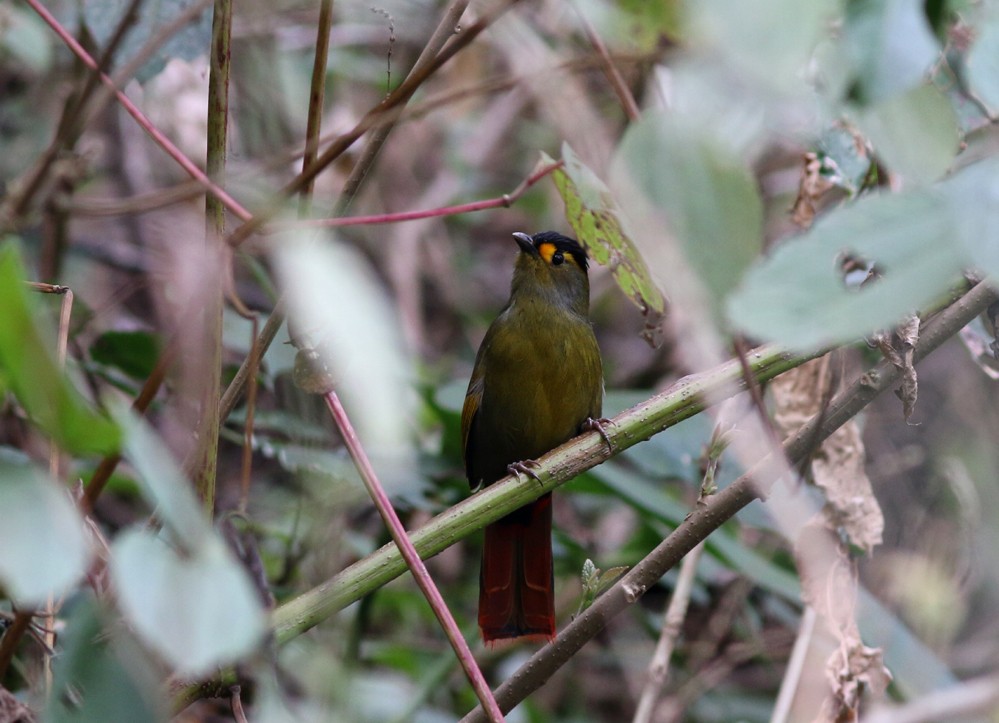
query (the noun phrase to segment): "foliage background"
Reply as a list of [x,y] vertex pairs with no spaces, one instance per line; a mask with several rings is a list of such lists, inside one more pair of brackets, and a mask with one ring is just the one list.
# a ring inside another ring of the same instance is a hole
[[[93,509],[93,522],[112,543],[115,605],[96,575],[57,585],[54,559],[84,542],[45,515],[13,527],[23,510],[62,504],[45,474],[49,436],[59,440],[66,415],[41,425],[25,389],[66,384],[45,372],[38,354],[54,359],[54,335],[2,337],[4,557],[30,567],[21,578],[0,567],[9,623],[20,591],[13,581],[36,578],[62,600],[54,668],[37,640],[27,636],[0,682],[26,704],[55,720],[140,720],[169,716],[169,694],[158,685],[172,670],[201,675],[228,658],[219,647],[239,639],[245,709],[256,720],[451,720],[474,707],[474,697],[412,578],[404,575],[285,645],[254,644],[262,622],[257,605],[290,600],[389,541],[321,404],[292,383],[295,356],[283,329],[259,368],[247,505],[241,509],[245,399],[219,429],[216,535],[174,494],[194,446],[198,380],[210,363],[187,301],[224,287],[265,320],[282,289],[297,289],[317,317],[297,333],[334,338],[332,362],[349,410],[410,530],[467,495],[458,446],[458,413],[476,347],[507,296],[514,252],[512,231],[569,230],[562,199],[547,178],[528,189],[510,208],[320,231],[325,249],[285,266],[280,250],[309,233],[300,229],[253,237],[219,267],[204,256],[203,196],[114,102],[78,117],[66,112],[88,75],[30,8],[10,0],[0,6],[0,173],[5,185],[5,258],[24,255],[27,279],[67,285],[74,293],[66,387],[113,412],[127,454]],[[727,355],[732,328],[803,349],[849,342],[842,375],[850,379],[876,358],[858,338],[945,297],[965,267],[996,274],[992,115],[999,102],[997,8],[986,2],[715,0],[687,3],[473,3],[461,25],[497,15],[487,30],[429,78],[396,125],[346,215],[422,210],[500,197],[526,179],[542,156],[566,158],[565,145],[606,184],[648,266],[672,301],[663,345],[653,350],[640,338],[645,322],[603,266],[592,270],[592,317],[605,360],[608,417]],[[862,415],[866,470],[885,517],[883,544],[856,558],[862,584],[878,604],[858,611],[865,642],[882,648],[896,681],[864,706],[905,701],[997,672],[998,616],[995,374],[975,351],[989,331],[977,326],[919,366],[919,400],[908,424],[897,399],[885,394]],[[709,538],[656,720],[770,720],[801,621],[802,602],[793,555],[768,507],[756,502]],[[555,558],[560,622],[577,612],[585,560],[605,569],[639,562],[696,504],[713,419],[701,414],[581,476],[556,496]],[[317,20],[315,3],[237,3],[233,30],[229,154],[224,187],[251,209],[264,209],[301,167]],[[440,3],[335,3],[322,132],[345,133],[406,75],[444,11]],[[514,721],[622,720],[633,715],[676,574],[671,572],[509,717]],[[203,14],[136,74],[125,90],[187,156],[204,165],[211,14]],[[469,640],[475,640],[478,541],[474,537],[433,558],[429,567]],[[123,3],[98,1],[48,6],[97,56],[123,13]],[[57,479],[65,489],[89,480],[106,445],[68,431]],[[112,64],[118,68],[187,3],[146,1]],[[123,415],[174,336],[182,350],[142,427]],[[329,217],[360,152],[358,143],[317,178],[310,214]],[[791,720],[812,719],[828,688],[821,640],[810,657]],[[884,280],[862,293],[845,290],[833,261],[843,250],[886,265]],[[224,384],[250,351],[251,327],[229,304],[222,330]],[[66,119],[82,121],[24,208],[10,205]],[[476,649],[490,683],[499,684],[530,656],[530,646]],[[644,114],[630,120],[590,36],[601,38]],[[756,262],[798,229],[790,211],[805,196],[829,222]],[[179,714],[183,721],[228,717],[229,701],[199,701]],[[802,194],[802,154],[812,151],[828,189]],[[12,320],[23,301],[12,260],[0,309]],[[28,303],[55,328],[59,303],[33,294]],[[726,454],[717,479],[722,488],[741,472],[744,461]],[[247,577],[217,543],[224,537],[243,559],[260,561]],[[144,530],[153,510],[173,537]],[[61,552],[45,555],[38,542],[50,533]],[[48,489],[25,503],[14,496],[21,489]],[[190,574],[192,586],[156,584]]]

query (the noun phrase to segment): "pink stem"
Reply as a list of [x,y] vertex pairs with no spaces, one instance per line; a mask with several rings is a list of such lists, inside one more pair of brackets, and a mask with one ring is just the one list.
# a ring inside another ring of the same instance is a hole
[[275,224],[275,228],[282,229],[308,227],[334,227],[393,223],[466,213],[495,208],[509,207],[529,188],[545,176],[564,165],[563,161],[557,161],[533,172],[511,193],[500,197],[440,208],[395,213],[319,219],[311,219]]
[[365,485],[400,552],[438,619],[490,720],[494,722],[504,721],[504,717],[465,640],[423,562],[409,538],[377,476],[336,393],[332,390],[324,395],[326,403]]
[[[107,87],[112,90],[118,101],[148,135],[192,177],[200,183],[242,221],[246,222],[252,218],[252,214],[222,189],[210,180],[206,174],[159,131],[134,103],[122,92],[116,88],[111,78],[103,73],[99,73],[100,80]],[[92,70],[97,71],[99,66],[93,58],[38,0],[25,0],[83,63]]]

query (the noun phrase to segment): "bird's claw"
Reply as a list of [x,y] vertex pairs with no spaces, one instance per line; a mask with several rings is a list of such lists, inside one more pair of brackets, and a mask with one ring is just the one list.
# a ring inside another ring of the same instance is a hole
[[534,460],[526,460],[512,463],[507,466],[508,473],[516,475],[519,481],[521,474],[525,475],[532,478],[540,484],[542,480],[537,471],[540,467],[539,463]]
[[582,429],[599,433],[602,438],[607,445],[611,454],[615,453],[615,447],[611,439],[607,430],[607,426],[612,425],[612,420],[605,418],[589,418],[582,424]]

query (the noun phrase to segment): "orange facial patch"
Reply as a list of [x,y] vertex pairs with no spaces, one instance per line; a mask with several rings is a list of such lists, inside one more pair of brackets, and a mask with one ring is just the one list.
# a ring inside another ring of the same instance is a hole
[[545,262],[550,264],[557,249],[554,243],[546,242],[538,246],[538,252]]

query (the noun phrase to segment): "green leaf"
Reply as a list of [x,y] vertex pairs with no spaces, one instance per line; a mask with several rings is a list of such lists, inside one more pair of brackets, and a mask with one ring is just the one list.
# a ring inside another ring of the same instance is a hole
[[909,90],[921,84],[940,52],[940,47],[928,25],[919,0],[849,0],[843,30],[844,40],[862,102],[875,102]]
[[[762,245],[763,210],[754,179],[748,168],[726,147],[694,128],[686,127],[661,114],[650,114],[626,131],[615,160],[615,175],[621,188],[632,187],[641,197],[636,202],[662,216],[681,245],[687,260],[707,290],[709,300],[716,304],[731,292],[748,265],[758,254]],[[654,249],[645,249],[649,259],[659,258],[654,270],[665,275],[683,273],[683,269],[675,268]],[[648,230],[648,235],[660,235]]]
[[108,454],[116,451],[119,444],[119,430],[111,421],[91,410],[57,365],[55,358],[56,341],[48,325],[35,310],[36,298],[31,298],[25,282],[25,272],[16,244],[8,240],[0,249],[0,308],[3,318],[0,328],[0,374],[33,421],[63,449],[73,454],[97,453]]
[[90,347],[91,358],[98,363],[115,367],[134,379],[143,380],[150,376],[157,362],[160,351],[159,339],[156,335],[143,331],[109,331],[99,336]]
[[993,6],[977,29],[978,31],[973,44],[966,57],[966,67],[968,83],[977,96],[990,108],[993,113],[999,111],[999,14]]
[[[654,312],[654,316],[663,313],[665,304],[662,293],[654,284],[642,256],[623,230],[618,208],[608,188],[576,155],[565,142],[562,147],[563,167],[553,172],[553,179],[565,205],[566,217],[580,241],[596,262],[611,269],[614,278],[621,290],[645,313]],[[542,163],[549,164],[554,161],[543,153]]]
[[[728,300],[729,318],[749,335],[803,350],[851,342],[880,328],[891,327],[903,317],[932,303],[955,282],[965,262],[958,246],[952,243],[954,223],[948,201],[940,192],[919,191],[901,195],[871,195],[820,220],[807,234],[787,241],[766,260],[749,271],[739,291]],[[884,276],[858,289],[846,288],[839,267],[839,257],[847,251],[879,266]]]
[[19,605],[29,608],[42,604],[48,597],[61,595],[83,575],[89,560],[89,541],[81,518],[66,492],[45,474],[23,459],[18,460],[8,453],[0,457],[0,570],[1,585]]
[[217,666],[231,663],[252,652],[264,635],[265,618],[261,604],[247,574],[217,537],[206,539],[192,554],[183,556],[152,534],[134,529],[120,534],[112,548],[111,572],[120,607],[135,631],[181,675],[195,676],[208,673]]
[[817,149],[822,160],[822,173],[835,185],[845,190],[851,195],[855,195],[862,187],[871,167],[871,159],[864,142],[848,129],[840,125],[835,125],[823,130],[817,144]]
[[680,30],[681,0],[660,0],[656,2],[648,2],[644,0],[620,0],[608,6],[620,12],[616,25],[620,26],[622,42],[626,39],[628,43],[640,52],[652,52],[666,38],[677,38]]
[[817,43],[828,31],[829,24],[840,12],[840,0],[758,0],[752,3],[741,0],[693,0],[685,3],[692,37],[707,45],[712,54],[719,54],[727,59],[731,67],[750,74],[756,79],[774,87],[785,88],[802,84],[803,71]]
[[889,169],[916,183],[928,183],[941,177],[951,164],[958,150],[958,120],[950,101],[942,91],[931,85],[923,85],[877,104],[860,114],[857,124],[873,144],[876,153]]
[[53,37],[39,16],[25,7],[12,3],[4,3],[0,8],[0,54],[5,56],[9,55],[22,63],[33,72],[41,74],[47,71],[51,65],[53,57]]
[[952,235],[958,242],[958,246],[966,253],[970,263],[990,275],[993,281],[999,280],[999,159],[991,158],[968,166],[940,185],[950,203],[953,222]]

